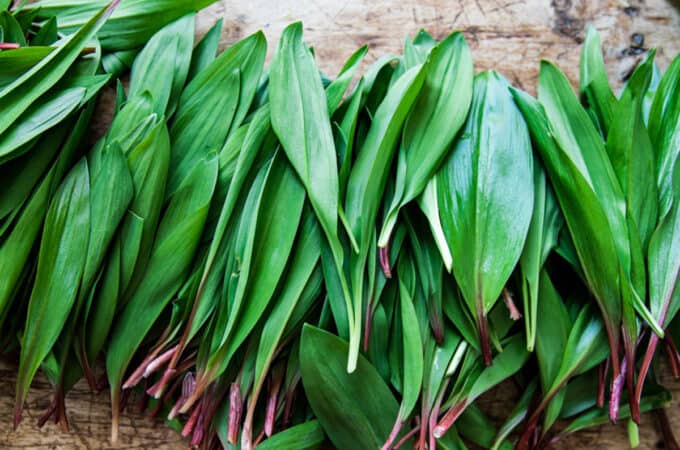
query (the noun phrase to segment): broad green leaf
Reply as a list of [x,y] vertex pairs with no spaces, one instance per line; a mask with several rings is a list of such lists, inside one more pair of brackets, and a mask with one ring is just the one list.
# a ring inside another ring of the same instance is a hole
[[540,274],[540,283],[537,291],[540,298],[537,307],[537,313],[540,318],[538,322],[536,341],[536,352],[542,393],[548,392],[560,369],[571,330],[573,325],[565,304],[554,286],[550,277],[544,269]]
[[90,76],[73,78],[62,84],[31,105],[21,116],[17,124],[0,135],[0,155],[9,155],[14,158],[22,153],[21,146],[38,137],[43,133],[61,122],[78,108],[95,96],[108,81],[109,76]]
[[530,224],[534,202],[533,163],[530,138],[524,121],[508,91],[508,82],[495,72],[484,72],[475,78],[472,105],[466,125],[449,158],[437,176],[438,199],[442,224],[453,259],[453,273],[469,309],[474,315],[479,329],[483,353],[487,364],[491,359],[486,321],[486,316],[495,304],[520,257]]
[[283,280],[282,289],[278,291],[276,303],[265,324],[261,334],[256,361],[255,376],[256,381],[262,379],[266,371],[286,327],[305,288],[312,278],[320,258],[320,237],[318,225],[312,216],[308,214],[301,226],[298,239],[290,263],[290,269]]
[[90,221],[89,242],[86,255],[86,260],[81,287],[80,297],[87,295],[98,274],[110,243],[133,198],[134,192],[133,181],[127,163],[127,159],[119,147],[114,145],[110,148],[105,148],[101,154],[94,152],[88,156],[88,164],[91,184],[90,189]]
[[58,32],[56,16],[44,22],[41,26],[39,30],[36,34],[31,41],[31,46],[51,45],[58,40]]
[[75,302],[86,261],[86,253],[82,250],[88,247],[88,231],[90,224],[90,175],[84,158],[72,169],[55,194],[45,219],[45,226],[40,248],[36,278],[29,302],[25,328],[22,343],[16,393],[15,422],[20,416],[22,407],[32,380],[39,366],[56,341]]
[[563,224],[563,220],[553,193],[552,189],[548,184],[545,172],[541,164],[535,162],[534,169],[534,191],[535,195],[533,212],[526,242],[519,261],[520,265],[521,275],[524,320],[527,339],[527,350],[533,351],[536,341],[536,333],[539,314],[539,288],[542,268],[551,250],[557,245],[559,234]]
[[12,14],[7,11],[0,11],[0,29],[3,33],[3,37],[2,42],[9,43],[14,43],[19,44],[22,48],[27,46],[26,38],[22,29],[21,25]]
[[[97,34],[106,52],[136,49],[146,44],[157,31],[167,24],[190,13],[196,12],[212,3],[216,0],[122,0],[120,5]],[[38,9],[38,18],[57,16],[60,32],[68,33],[78,28],[103,6],[107,4],[107,0],[43,0],[32,2],[22,9],[29,14],[33,10]]]
[[211,355],[208,364],[211,370],[216,369],[211,378],[221,374],[226,368],[231,358],[250,333],[268,306],[289,259],[301,219],[305,199],[304,188],[290,166],[281,153],[277,153],[271,165],[258,207],[256,220],[248,231],[249,249],[242,260],[234,297],[229,299],[230,304],[229,315],[225,329],[220,331],[222,343],[218,351]]
[[615,128],[613,122],[615,115],[615,109],[617,101],[610,87],[602,53],[600,37],[596,29],[592,26],[588,26],[585,40],[582,47],[580,66],[580,75],[579,94],[587,101],[588,107],[592,109],[598,121],[599,126],[607,135],[610,129]]
[[[262,70],[266,51],[266,42],[263,34],[259,32],[248,37],[231,46],[195,77],[182,92],[173,123],[170,130],[173,148],[167,192],[168,197],[175,191],[194,164],[204,158],[209,152],[218,151],[222,148],[230,131],[238,128],[244,120],[252,102]],[[217,123],[215,117],[221,118]]]
[[[609,233],[601,233],[609,227],[606,214],[584,175],[578,169],[555,139],[543,106],[534,99],[523,92],[512,90],[515,100],[522,111],[529,127],[537,149],[541,157],[561,208],[580,263],[587,281],[602,311],[608,328],[617,335],[615,331],[621,321],[621,306],[618,297],[618,268],[610,262],[617,259],[615,244]],[[593,239],[594,235],[600,238]]]
[[368,50],[368,46],[364,45],[353,54],[350,57],[345,63],[336,78],[330,83],[326,89],[327,103],[329,114],[332,116],[340,104],[346,91],[353,79],[355,73],[367,52]]
[[[642,104],[652,76],[654,52],[651,52],[636,69],[629,80],[618,103],[613,109],[615,114],[612,120],[612,127],[607,137],[606,149],[626,200],[627,214],[633,221],[638,231],[642,252],[646,251],[648,242],[657,220],[657,202],[649,201],[650,198],[657,198],[657,193],[654,149],[642,115]],[[644,290],[644,268],[639,268],[643,276],[641,284]],[[645,295],[643,290],[640,294]]]
[[415,406],[420,393],[423,377],[423,348],[420,329],[413,303],[412,297],[408,292],[404,284],[400,282],[400,310],[402,327],[404,358],[404,375],[401,404],[397,421],[403,422],[409,417]]
[[193,50],[189,73],[187,79],[189,81],[193,80],[198,73],[209,65],[216,58],[219,45],[219,41],[223,24],[223,20],[221,17],[202,38]]
[[[53,163],[68,132],[71,125],[69,121],[45,134],[33,144],[30,152],[4,164],[0,165],[0,176],[7,185],[0,195],[0,221],[11,221],[13,216],[31,193],[38,183],[42,180]],[[0,230],[0,237],[4,234]]]
[[34,66],[55,49],[53,47],[40,46],[24,47],[0,52],[0,90],[12,82],[22,74],[30,69]]
[[[0,134],[7,130],[31,104],[57,83],[75,61],[83,49],[101,26],[105,23],[119,1],[115,0],[108,6],[103,8],[97,13],[75,33],[59,41],[56,49],[48,54],[39,62],[8,85],[0,89],[0,116],[4,117],[0,125]],[[0,162],[10,156],[5,153],[0,153]]]
[[154,102],[154,111],[160,116],[171,117],[175,109],[188,75],[192,55],[195,15],[189,14],[164,27],[152,37],[136,58],[132,68],[128,95],[132,97],[147,91],[151,92]]
[[336,448],[351,448],[359,450],[380,448],[385,441],[392,426],[392,418],[397,416],[398,405],[389,389],[373,366],[361,356],[358,357],[356,371],[348,374],[346,370],[346,362],[349,349],[347,342],[320,329],[305,324],[303,329],[300,350],[300,367],[306,396],[316,416],[327,435]]
[[472,96],[473,76],[473,66],[471,53],[462,33],[454,33],[440,42],[431,51],[424,84],[417,100],[405,123],[400,149],[398,155],[395,189],[378,240],[378,247],[386,247],[395,226],[400,209],[407,203],[419,196],[444,160],[457,133],[464,123],[469,109]]
[[[564,436],[586,428],[602,425],[610,422],[610,419],[605,409],[595,408],[579,416],[568,425],[560,432],[560,436]],[[661,391],[642,398],[640,405],[640,412],[647,412],[656,409],[669,407],[671,403],[671,393],[665,390]],[[630,410],[628,404],[623,404],[618,417],[625,418],[630,417]]]
[[181,186],[171,198],[160,222],[144,277],[122,311],[112,332],[106,359],[107,373],[111,387],[113,405],[117,404],[119,390],[125,370],[143,339],[164,308],[183,283],[198,244],[208,212],[217,177],[217,157],[212,157],[201,162],[192,170]]
[[327,101],[313,56],[302,40],[302,24],[298,22],[287,27],[284,31],[271,67],[269,93],[271,105],[271,115],[272,127],[279,138],[287,157],[302,182],[329,244],[343,289],[348,311],[352,312],[343,269],[343,248],[338,233],[339,190],[338,181],[338,169]]
[[453,423],[478,397],[517,372],[526,362],[530,355],[525,348],[523,335],[517,334],[504,343],[503,349],[493,360],[491,366],[483,367],[479,357],[479,353],[474,350],[468,351],[450,397],[444,404],[444,408],[451,408],[440,422],[433,430],[434,437],[441,437]]
[[[466,438],[470,442],[484,448],[489,448],[494,444],[494,440],[497,436],[496,425],[484,413],[477,405],[473,404],[468,407],[456,423],[456,428],[462,437]],[[509,450],[514,447],[509,442],[505,441],[500,444],[500,448],[504,450]]]
[[664,217],[670,209],[673,201],[673,172],[680,153],[680,107],[678,107],[678,99],[680,99],[680,54],[673,61],[666,71],[659,85],[651,107],[649,119],[649,134],[656,153],[657,184],[659,193],[659,218]]
[[350,321],[350,347],[352,351],[349,357],[348,368],[350,372],[358,353],[359,340],[357,336],[361,327],[361,316],[363,311],[365,282],[364,278],[368,255],[372,246],[376,220],[388,174],[388,169],[392,161],[395,150],[395,145],[403,124],[418,96],[426,74],[425,66],[421,65],[411,69],[401,76],[387,94],[377,109],[365,140],[358,153],[348,179],[344,209],[351,232],[359,246],[359,252],[350,254],[352,307],[348,308],[354,316]]
[[650,309],[652,314],[663,328],[668,327],[680,308],[680,290],[677,286],[680,275],[680,165],[676,162],[675,166],[673,199],[671,208],[665,216],[661,217],[659,223],[650,240],[648,256],[649,284],[649,293]]
[[284,430],[268,438],[255,448],[258,450],[313,450],[319,448],[325,440],[325,436],[322,428],[318,421],[312,420]]
[[121,241],[127,240],[130,253],[135,256],[141,242],[144,228],[144,220],[129,210],[123,220],[124,226],[117,236],[107,257],[107,262],[99,281],[92,291],[96,293],[84,317],[85,330],[80,333],[81,343],[88,365],[93,366],[97,356],[104,346],[110,330],[115,321],[114,319],[119,299],[123,296],[126,280],[124,276],[124,268],[135,264],[124,260],[122,254],[123,245]]
[[299,232],[299,237],[289,264],[290,268],[282,282],[282,287],[278,292],[276,301],[264,325],[260,336],[255,365],[254,387],[249,403],[242,435],[242,446],[248,449],[251,445],[253,416],[259,395],[272,362],[276,351],[280,346],[286,329],[292,320],[298,304],[302,301],[309,284],[319,284],[320,273],[318,267],[321,238],[320,229],[312,212],[308,211]]
[[[133,180],[135,194],[130,206],[130,210],[133,214],[127,216],[121,227],[121,257],[125,262],[122,269],[121,287],[125,290],[124,300],[130,297],[136,287],[145,276],[145,272],[151,253],[163,205],[170,155],[170,143],[168,131],[165,123],[159,122],[148,129],[147,134],[141,141],[127,152],[128,164]],[[140,219],[143,221],[143,229],[140,241],[127,235],[137,236],[136,228]]]
[[0,245],[0,326],[3,325],[12,298],[17,292],[17,284],[20,279],[22,272],[42,228],[43,222],[49,206],[50,199],[60,183],[65,173],[73,163],[74,156],[88,127],[93,110],[93,105],[89,105],[80,115],[76,123],[65,122],[61,127],[72,127],[69,134],[63,143],[50,133],[45,135],[45,141],[41,145],[48,147],[54,146],[54,149],[47,149],[51,152],[59,152],[59,155],[33,192],[26,200],[24,205],[15,220],[15,224],[9,236],[5,237]]

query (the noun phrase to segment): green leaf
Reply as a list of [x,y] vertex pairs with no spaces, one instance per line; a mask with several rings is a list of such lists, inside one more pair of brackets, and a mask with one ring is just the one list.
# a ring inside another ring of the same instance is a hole
[[348,87],[353,79],[355,73],[362,61],[368,50],[368,46],[365,45],[360,48],[346,61],[338,75],[328,86],[326,89],[327,103],[329,114],[332,116],[335,111],[337,110]]
[[154,101],[154,111],[160,116],[171,117],[175,109],[188,75],[192,55],[195,18],[194,14],[189,14],[164,27],[152,37],[134,61],[132,68],[128,95],[132,97],[146,91],[150,92]]
[[420,328],[414,307],[412,298],[404,284],[400,280],[400,304],[403,341],[404,373],[402,397],[399,413],[397,420],[402,423],[407,419],[413,410],[419,397],[423,378],[423,348]]
[[[9,129],[19,116],[29,108],[31,104],[46,92],[60,80],[78,57],[83,49],[98,30],[106,21],[117,4],[116,0],[108,6],[103,8],[86,23],[75,33],[61,40],[56,49],[44,57],[41,61],[8,85],[0,89],[0,116],[2,120],[0,124],[0,134]],[[5,153],[0,153],[0,162],[10,156]]]
[[71,78],[64,83],[60,83],[59,88],[49,93],[31,105],[21,116],[17,124],[0,135],[0,155],[11,155],[8,157],[14,158],[22,153],[21,146],[31,141],[58,124],[98,93],[108,81],[109,76],[88,76]]
[[358,254],[352,253],[350,257],[351,276],[351,290],[353,298],[351,311],[355,317],[350,319],[350,347],[352,351],[349,358],[348,368],[350,372],[358,352],[365,284],[364,277],[368,255],[373,243],[372,237],[375,232],[375,223],[383,193],[387,180],[388,172],[395,150],[395,145],[403,124],[417,97],[423,84],[426,72],[425,66],[418,66],[409,70],[396,81],[376,111],[366,138],[357,156],[348,179],[345,206],[347,221],[359,247]]
[[[626,200],[627,214],[637,228],[642,251],[646,251],[648,242],[657,220],[657,202],[648,200],[658,196],[656,182],[654,149],[642,115],[642,104],[652,76],[654,52],[651,52],[633,73],[624,90],[618,103],[614,108],[615,115],[612,120],[612,127],[607,137],[606,149]],[[641,286],[644,290],[644,267],[638,269],[642,274]],[[640,294],[645,295],[643,290]]]
[[40,248],[36,278],[29,303],[21,351],[16,393],[15,420],[20,417],[22,407],[32,380],[39,366],[56,341],[76,299],[86,261],[86,253],[82,250],[88,247],[88,233],[82,231],[90,228],[90,177],[87,165],[83,158],[72,170],[56,192],[45,219],[45,226]]
[[252,431],[252,423],[258,399],[276,352],[280,347],[287,329],[291,323],[295,323],[295,312],[300,303],[307,303],[309,294],[309,287],[315,286],[320,287],[320,272],[318,268],[321,238],[320,229],[312,212],[308,211],[299,232],[298,240],[289,264],[290,268],[282,282],[282,286],[277,295],[277,299],[262,329],[257,350],[254,380],[254,388],[250,398],[242,435],[243,447],[248,449],[251,445]]
[[[136,49],[141,47],[149,41],[155,32],[167,24],[190,13],[199,11],[212,3],[216,0],[124,0],[96,36],[102,43],[103,49],[107,52]],[[38,18],[58,17],[60,32],[69,33],[81,26],[100,8],[109,0],[42,0],[26,5],[22,10],[28,13],[38,8]]]
[[680,308],[680,289],[677,289],[677,281],[680,276],[680,164],[675,163],[675,179],[672,206],[666,215],[660,218],[659,224],[650,239],[648,256],[649,284],[649,295],[650,309],[653,316],[664,328],[668,327]]
[[508,82],[495,72],[484,72],[475,78],[472,105],[466,125],[451,155],[437,176],[437,186],[441,220],[453,259],[453,273],[469,309],[474,315],[479,329],[485,361],[490,362],[491,357],[486,328],[486,316],[495,304],[520,257],[531,221],[534,200],[533,165],[529,135],[521,115],[508,91]]
[[446,38],[433,48],[430,54],[426,77],[419,96],[405,123],[400,150],[398,154],[397,170],[394,193],[379,236],[378,247],[386,247],[396,223],[400,209],[407,203],[419,196],[444,160],[458,131],[463,125],[469,109],[472,96],[473,76],[473,66],[471,52],[462,34],[458,32]]
[[110,243],[134,196],[134,189],[132,177],[128,168],[127,159],[119,147],[114,145],[110,148],[106,148],[99,154],[94,152],[89,155],[88,160],[91,181],[90,194],[90,234],[80,296],[87,295],[98,274]]
[[398,405],[389,389],[373,366],[361,356],[358,357],[356,370],[352,373],[348,374],[345,368],[349,348],[347,343],[339,338],[312,326],[304,325],[300,349],[300,366],[305,393],[315,415],[329,438],[336,448],[351,448],[359,450],[380,448],[385,441],[392,426],[392,418],[397,416]]
[[0,52],[0,90],[10,84],[16,79],[34,66],[55,49],[52,47],[38,46],[32,47],[24,47],[16,49],[6,50]]
[[73,163],[74,156],[88,127],[93,110],[93,104],[82,112],[75,123],[65,122],[61,127],[70,128],[70,132],[63,143],[53,133],[47,133],[44,137],[44,141],[39,141],[39,145],[44,146],[51,153],[58,152],[59,155],[34,190],[26,200],[21,210],[17,215],[12,231],[0,242],[0,327],[4,321],[13,296],[17,293],[17,284],[36,241],[42,228],[43,222],[49,206],[49,202],[67,170]]
[[300,228],[298,240],[290,262],[290,268],[277,295],[277,300],[262,330],[256,361],[255,375],[256,385],[258,379],[262,381],[285,329],[302,294],[308,284],[311,280],[320,258],[320,237],[318,225],[313,217],[308,214]]
[[540,274],[540,283],[537,291],[540,296],[540,301],[537,306],[537,314],[541,319],[538,323],[536,341],[536,354],[538,365],[542,392],[547,393],[558,373],[564,357],[568,339],[573,325],[566,306],[555,288],[549,275],[544,269]]
[[187,78],[190,82],[201,71],[209,65],[216,58],[219,45],[219,41],[223,24],[223,20],[221,17],[203,37],[193,50],[189,74]]
[[[583,429],[601,425],[611,422],[606,410],[607,409],[595,408],[579,416],[568,425],[560,432],[560,436],[567,435]],[[669,407],[671,403],[671,397],[670,393],[664,389],[659,392],[653,394],[642,398],[640,405],[640,412],[647,412],[656,409]],[[630,417],[630,410],[628,404],[623,402],[619,414],[620,419]]]
[[563,219],[560,212],[551,187],[547,183],[546,174],[541,164],[535,162],[534,169],[534,191],[535,195],[533,213],[525,245],[520,258],[520,264],[525,325],[527,340],[527,350],[533,351],[536,341],[536,332],[539,313],[539,287],[541,275],[541,270],[551,250],[557,245],[559,234],[563,224]]
[[599,34],[593,26],[588,26],[584,43],[582,49],[580,65],[580,77],[579,92],[582,97],[586,99],[598,120],[599,127],[603,129],[606,135],[610,129],[616,129],[612,123],[615,116],[616,99],[610,87],[606,70],[603,59]]
[[[603,314],[608,331],[614,336],[618,336],[618,329],[621,319],[621,307],[618,288],[618,266],[611,263],[618,259],[616,248],[610,233],[601,231],[610,229],[606,213],[588,180],[587,175],[581,172],[562,146],[556,142],[552,124],[549,124],[543,107],[534,99],[522,92],[512,90],[515,100],[522,111],[529,126],[538,151],[542,158],[562,211],[587,282]],[[578,124],[590,123],[582,114]]]
[[274,435],[268,438],[255,448],[257,450],[313,450],[319,448],[325,439],[322,427],[317,420],[312,420],[289,428]]
[[58,39],[58,34],[57,21],[55,17],[49,19],[41,25],[40,30],[36,33],[35,37],[31,41],[31,46],[50,45],[54,44]]
[[[168,197],[175,191],[194,164],[204,158],[208,153],[222,148],[230,131],[239,128],[250,108],[259,80],[266,52],[266,42],[263,34],[259,32],[248,37],[231,46],[193,79],[186,87],[182,93],[174,120],[170,130],[173,148],[167,192]],[[215,117],[221,118],[217,123]]]
[[[232,357],[251,332],[269,304],[289,259],[301,219],[305,198],[304,188],[281,152],[277,152],[267,169],[267,175],[263,189],[253,211],[254,215],[252,220],[243,222],[246,238],[244,253],[236,255],[238,267],[237,280],[233,296],[226,296],[229,303],[228,317],[224,328],[217,330],[216,335],[219,349],[210,355],[206,377],[211,380],[220,375],[227,367]],[[233,272],[227,271],[225,275],[230,276]]]
[[21,26],[14,16],[7,11],[0,11],[0,29],[3,33],[2,42],[19,44],[22,47],[28,46]]
[[184,281],[199,241],[208,212],[217,177],[217,158],[213,157],[201,162],[195,167],[178,190],[171,198],[160,222],[144,277],[121,313],[113,330],[106,358],[107,372],[112,391],[113,403],[117,402],[116,393],[120,388],[123,375],[135,352],[157,318]]
[[650,112],[649,121],[649,134],[656,152],[657,183],[659,192],[659,217],[664,217],[671,208],[673,197],[673,172],[680,153],[678,142],[680,138],[680,107],[678,107],[678,99],[680,99],[680,55],[673,60],[659,84]]

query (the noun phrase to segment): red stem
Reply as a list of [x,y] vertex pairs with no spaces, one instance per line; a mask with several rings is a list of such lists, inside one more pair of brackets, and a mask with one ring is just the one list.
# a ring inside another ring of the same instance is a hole
[[441,438],[455,422],[458,418],[464,411],[467,405],[466,401],[462,400],[449,409],[442,419],[432,430],[432,432],[435,438]]
[[617,376],[612,379],[612,383],[609,408],[609,414],[611,422],[615,424],[618,418],[620,399],[624,384],[626,371],[628,363],[627,359],[624,355],[620,368],[621,372]]
[[229,397],[230,401],[229,410],[228,436],[228,440],[231,444],[235,444],[238,441],[239,427],[242,411],[242,403],[243,403],[240,391],[240,387],[238,383],[232,383],[231,385]]
[[390,260],[390,255],[389,242],[386,247],[378,248],[379,257],[379,261],[383,272],[386,278],[390,279],[392,276]]
[[480,339],[480,343],[483,357],[485,365],[489,366],[492,365],[492,354],[489,335],[488,325],[488,321],[487,316],[483,315],[481,311],[478,311],[478,316]]
[[421,429],[421,425],[418,425],[407,433],[402,439],[398,441],[396,445],[393,448],[393,450],[397,450],[398,449],[403,445],[417,432]]
[[195,406],[193,410],[181,432],[182,437],[187,437],[193,433],[195,427],[198,420],[199,415],[201,412],[202,406],[199,402],[199,404]]
[[640,412],[639,403],[636,396],[634,395],[635,389],[635,356],[636,342],[631,342],[624,337],[625,358],[628,361],[626,373],[626,386],[628,393],[628,397],[631,415],[631,417],[636,424],[640,424]]
[[609,368],[610,361],[610,357],[608,357],[598,365],[598,383],[597,398],[596,403],[598,408],[602,408],[605,403],[605,390],[606,378]]
[[273,382],[269,398],[267,403],[265,420],[264,424],[264,428],[266,436],[269,437],[273,434],[274,425],[276,414],[278,396],[283,379],[284,371],[279,369],[278,374],[276,370],[272,375]]

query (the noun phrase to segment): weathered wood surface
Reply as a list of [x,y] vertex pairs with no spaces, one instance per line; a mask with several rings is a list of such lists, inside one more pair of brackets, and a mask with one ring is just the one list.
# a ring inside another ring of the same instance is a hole
[[[384,53],[399,52],[405,35],[413,35],[422,27],[439,38],[456,29],[463,30],[473,50],[477,70],[494,68],[503,74],[514,84],[534,93],[540,58],[552,59],[560,65],[574,83],[577,79],[580,44],[587,24],[593,25],[601,32],[610,79],[619,87],[639,57],[639,52],[632,46],[634,33],[644,37],[643,48],[657,48],[657,60],[664,69],[673,56],[680,52],[680,3],[676,0],[601,0],[595,1],[545,0],[222,0],[198,16],[198,33],[204,33],[219,16],[224,18],[223,47],[259,29],[263,29],[270,43],[269,55],[273,54],[279,34],[285,25],[295,20],[302,20],[305,26],[305,39],[314,47],[322,70],[333,76],[353,50],[364,44],[370,44],[368,63]],[[29,395],[23,423],[16,432],[10,429],[16,367],[9,361],[0,361],[0,449],[94,449],[113,448],[109,443],[109,411],[106,393],[91,394],[85,383],[79,383],[66,399],[71,431],[64,435],[51,423],[39,431],[34,423],[50,402],[50,387],[42,376],[38,376]],[[187,447],[176,433],[161,423],[129,412],[122,417],[118,448],[135,449],[179,449]],[[624,423],[579,433],[557,445],[562,449],[620,449],[628,446]],[[518,392],[507,382],[502,388],[486,395],[483,400],[485,408],[493,418],[502,418],[511,409]],[[640,433],[641,449],[663,448],[658,427],[650,415],[644,415]],[[110,116],[110,92],[101,103],[98,129],[102,129]],[[680,410],[677,398],[669,413],[672,428],[680,431]],[[675,397],[680,399],[680,385],[666,376],[664,382],[674,387]]]

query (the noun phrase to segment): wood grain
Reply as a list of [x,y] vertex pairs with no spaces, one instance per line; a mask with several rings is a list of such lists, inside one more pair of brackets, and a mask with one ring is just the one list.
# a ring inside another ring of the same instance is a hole
[[[643,48],[657,48],[657,60],[663,69],[680,50],[680,7],[677,0],[550,0],[222,0],[199,14],[197,30],[201,35],[220,17],[224,18],[224,29],[221,39],[222,48],[260,29],[264,30],[270,44],[268,54],[270,58],[282,29],[292,21],[303,20],[306,41],[314,46],[321,69],[333,77],[356,48],[369,43],[368,64],[382,54],[400,52],[405,35],[414,35],[422,27],[439,39],[454,30],[462,30],[472,48],[477,71],[493,68],[504,74],[513,84],[534,93],[540,58],[555,60],[575,84],[577,80],[580,46],[586,25],[591,24],[601,32],[610,79],[619,87],[640,57],[640,50],[632,46],[634,33],[644,36]],[[114,448],[108,443],[110,413],[106,393],[92,394],[85,383],[79,383],[66,399],[71,432],[64,435],[51,423],[38,430],[34,423],[50,402],[50,386],[42,376],[38,376],[29,395],[24,421],[17,431],[10,429],[16,368],[12,361],[0,361],[0,449],[97,449]],[[122,417],[118,448],[145,450],[186,448],[186,443],[173,431],[160,422],[129,412]],[[559,449],[611,449],[628,448],[624,423],[581,432],[558,444]],[[507,383],[482,398],[483,408],[495,419],[500,420],[511,410],[518,394],[512,384]],[[645,415],[640,432],[641,449],[663,448],[657,426],[649,415]],[[100,102],[93,138],[101,134],[111,117],[112,92],[108,91]],[[669,411],[672,428],[680,429],[680,413],[677,399]],[[680,398],[680,383],[675,382],[664,372],[664,383],[673,388],[676,398]]]

